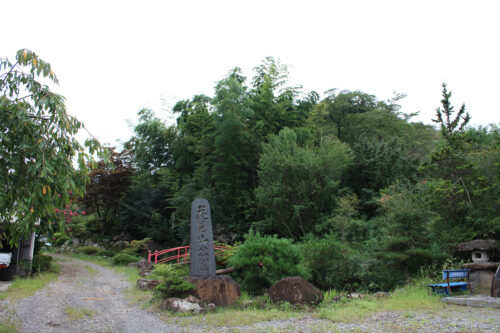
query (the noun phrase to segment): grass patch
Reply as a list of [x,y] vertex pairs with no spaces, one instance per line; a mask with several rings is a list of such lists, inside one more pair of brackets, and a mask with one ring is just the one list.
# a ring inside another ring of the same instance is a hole
[[[419,283],[412,285],[408,285],[402,288],[397,289],[387,297],[383,298],[378,298],[374,296],[368,296],[361,299],[351,299],[343,298],[332,304],[324,301],[318,309],[313,315],[317,317],[330,320],[334,322],[355,322],[372,315],[377,312],[386,311],[394,311],[406,313],[412,313],[413,311],[432,310],[436,310],[442,308],[439,296],[427,294],[426,283]],[[329,297],[330,300],[334,297]]]
[[277,309],[246,309],[244,310],[228,308],[229,309],[220,309],[214,312],[201,316],[181,316],[177,321],[178,325],[187,326],[194,324],[207,325],[214,327],[226,326],[241,326],[250,325],[256,323],[279,319],[285,319],[293,317],[298,318],[302,317],[305,315],[299,312],[287,311],[276,308]]
[[51,272],[44,272],[36,274],[31,277],[27,278],[16,278],[13,282],[9,287],[7,291],[0,293],[0,299],[8,299],[14,302],[25,297],[28,297],[32,295],[37,291],[42,289],[49,283],[56,280],[60,271],[60,267],[58,263],[52,262]]
[[20,323],[19,321],[15,321],[9,318],[7,318],[7,319],[0,322],[0,333],[16,333],[21,332]]
[[86,318],[91,318],[98,312],[95,310],[90,309],[83,307],[66,307],[64,310],[70,321],[74,321],[79,320]]

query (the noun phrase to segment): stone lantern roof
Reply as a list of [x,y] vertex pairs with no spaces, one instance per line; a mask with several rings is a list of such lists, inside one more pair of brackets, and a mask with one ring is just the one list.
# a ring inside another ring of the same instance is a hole
[[496,241],[494,240],[487,240],[477,239],[479,240],[475,240],[467,242],[459,243],[456,248],[458,252],[471,252],[476,250],[477,251],[490,251],[495,249],[496,247]]

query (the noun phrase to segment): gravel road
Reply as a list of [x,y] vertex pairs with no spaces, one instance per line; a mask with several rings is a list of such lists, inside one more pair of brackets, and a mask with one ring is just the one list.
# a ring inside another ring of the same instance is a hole
[[[165,314],[159,314],[131,305],[124,293],[130,284],[123,275],[102,266],[84,261],[65,257],[60,261],[61,273],[57,281],[50,283],[47,287],[31,296],[10,304],[8,300],[0,301],[0,321],[9,318],[22,323],[22,332],[178,332],[360,332],[500,332],[500,309],[474,308],[443,304],[443,310],[412,313],[387,312],[379,313],[358,323],[334,323],[330,321],[309,317],[298,319],[276,320],[237,327],[207,327],[199,325],[177,325],[175,319]],[[87,311],[82,315],[71,315],[80,311]]]

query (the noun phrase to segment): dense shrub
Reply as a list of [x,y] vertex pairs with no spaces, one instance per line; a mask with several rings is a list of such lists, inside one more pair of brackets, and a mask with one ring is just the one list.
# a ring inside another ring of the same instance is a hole
[[101,249],[95,246],[83,246],[81,247],[80,247],[76,250],[80,253],[85,253],[83,254],[93,255],[97,254],[100,250]]
[[289,276],[300,276],[307,277],[306,272],[301,264],[302,260],[302,256],[298,247],[293,244],[291,240],[274,236],[263,236],[250,230],[243,244],[237,247],[236,252],[228,261],[236,270],[234,275],[240,284],[242,288],[253,294],[261,293],[282,278]]
[[126,265],[133,262],[136,262],[140,259],[136,257],[125,253],[119,253],[114,256],[113,255],[112,261],[113,265]]
[[60,246],[65,244],[69,239],[69,237],[65,235],[61,235],[58,239],[57,237],[54,243],[56,244],[54,245]]
[[359,281],[356,281],[355,275],[358,269],[357,264],[353,259],[354,251],[345,244],[336,239],[336,235],[332,233],[321,239],[318,238],[308,237],[301,246],[303,250],[305,267],[311,275],[313,284],[322,289],[356,289],[359,285]]
[[191,291],[195,289],[195,285],[184,279],[183,277],[189,275],[189,265],[164,264],[160,264],[155,266],[152,277],[162,282],[155,289],[158,294],[165,298],[172,297],[186,297]]
[[132,255],[147,255],[147,250],[145,246],[146,242],[151,242],[151,238],[145,238],[141,240],[134,240],[130,241],[129,245],[124,249],[120,252],[126,253]]
[[53,258],[52,257],[47,255],[37,254],[38,255],[34,255],[32,262],[32,270],[31,268],[32,273],[36,273],[45,272],[51,270],[52,262]]
[[99,250],[97,253],[97,255],[105,257],[113,257],[116,253],[110,250]]

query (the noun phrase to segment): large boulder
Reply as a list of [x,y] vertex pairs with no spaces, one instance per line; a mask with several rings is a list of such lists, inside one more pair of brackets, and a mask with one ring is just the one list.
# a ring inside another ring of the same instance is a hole
[[200,300],[192,296],[188,296],[187,298],[183,299],[173,297],[163,300],[160,305],[160,308],[164,310],[169,310],[176,313],[190,313],[197,314],[205,311]]
[[235,303],[240,295],[240,289],[238,284],[233,279],[226,275],[221,275],[217,276],[198,276],[200,277],[191,276],[186,278],[195,285],[194,295],[202,300],[206,303],[212,303],[218,306],[227,306]]
[[279,281],[269,289],[269,296],[272,301],[277,303],[285,301],[291,304],[311,304],[317,305],[322,301],[323,297],[321,291],[299,275],[295,277],[288,277],[284,278]]
[[491,291],[490,296],[493,297],[500,297],[500,266],[499,266],[494,276],[493,277],[491,285]]

